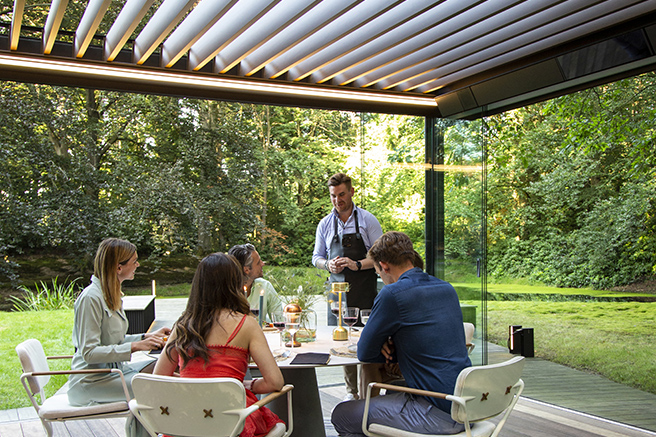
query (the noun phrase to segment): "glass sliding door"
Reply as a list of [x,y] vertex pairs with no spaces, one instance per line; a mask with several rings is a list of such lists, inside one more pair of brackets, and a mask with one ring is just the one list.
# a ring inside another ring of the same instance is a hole
[[426,271],[453,284],[459,296],[464,321],[475,324],[475,348],[471,357],[474,366],[487,363],[486,292],[486,219],[485,213],[486,185],[485,125],[483,120],[461,121],[427,118],[425,134],[426,144],[425,160],[426,198]]

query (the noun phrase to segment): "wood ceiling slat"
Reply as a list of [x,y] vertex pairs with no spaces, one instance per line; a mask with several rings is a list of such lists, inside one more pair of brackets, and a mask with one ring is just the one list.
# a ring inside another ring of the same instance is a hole
[[[216,56],[218,61],[222,63],[215,66],[215,71],[222,73],[226,72],[256,45],[263,39],[263,29],[271,29],[265,23],[259,22],[282,0],[253,0],[247,3],[239,3],[234,6],[222,17],[221,21],[208,30],[191,48],[189,52],[189,69],[199,70]],[[241,37],[248,31],[246,39]]]
[[298,41],[299,38],[290,37],[289,29],[292,28],[293,24],[306,14],[313,8],[319,4],[323,0],[314,0],[299,4],[304,5],[303,9],[299,9],[296,5],[289,2],[284,2],[278,7],[281,9],[278,13],[288,19],[281,19],[277,28],[273,31],[256,47],[245,57],[241,60],[240,67],[240,74],[244,76],[251,76],[273,60],[292,47],[292,42]]
[[[419,50],[430,41],[437,41],[457,32],[476,22],[496,13],[498,11],[522,0],[494,0],[489,2],[447,2],[430,11],[428,16],[437,18],[434,24],[423,16],[404,24],[398,32],[393,32],[392,36],[399,36],[397,41],[386,36],[387,47],[378,50],[353,67],[342,71],[338,74],[333,76],[333,83],[341,85],[348,85],[392,63],[408,56]],[[364,54],[359,51],[360,55]]]
[[348,12],[364,0],[324,0],[320,4],[308,11],[309,12],[292,24],[292,28],[291,32],[285,34],[285,37],[294,36],[289,48],[264,67],[264,76],[267,78],[278,78],[303,59],[309,56],[320,48],[322,42],[309,43],[310,38],[314,35],[321,29]]
[[96,32],[98,27],[102,20],[112,0],[90,0],[85,11],[76,30],[74,42],[73,55],[78,58],[82,58],[84,55]]
[[154,0],[127,0],[113,25],[108,32],[105,40],[104,53],[105,60],[109,61],[113,61],[116,57],[134,31],[146,14],[154,2]]
[[44,28],[43,37],[43,54],[50,54],[54,45],[66,8],[68,4],[68,0],[52,0],[51,7],[48,14]]
[[162,47],[162,54],[161,65],[167,67],[171,67],[183,56],[184,56],[194,43],[200,39],[227,11],[237,3],[237,0],[204,0],[197,4],[196,6],[168,38],[167,38]]
[[142,30],[135,40],[133,55],[134,62],[139,65],[144,63],[164,40],[185,15],[193,6],[197,0],[165,0]]
[[370,40],[365,42],[336,61],[324,66],[313,75],[313,82],[322,83],[329,81],[348,70],[353,69],[372,58],[402,43],[423,30],[436,26],[441,22],[477,4],[482,3],[482,0],[472,0],[466,1],[462,0],[458,2],[438,2],[432,7],[424,9],[422,14],[418,15],[414,14],[406,20],[400,19],[392,28],[386,28],[382,23],[379,27],[380,31],[385,29]]
[[[518,47],[507,41],[506,52],[493,59],[483,54],[487,59],[474,65],[470,65],[460,70],[455,70],[450,74],[442,76],[417,88],[416,91],[424,93],[436,91],[448,84],[462,79],[479,71],[483,71],[500,66],[513,59],[519,59],[588,34],[640,15],[644,13],[653,12],[655,6],[654,2],[640,2],[630,8],[620,10],[612,14],[606,15],[590,21],[581,21],[582,15],[569,16],[560,21],[566,21],[569,25],[562,31],[549,37],[536,41],[532,44]],[[594,9],[589,12],[594,13]]]
[[10,50],[17,50],[19,41],[25,4],[25,0],[15,0],[14,2],[12,18],[10,34]]
[[[433,67],[438,61],[443,65],[447,65],[465,56],[499,44],[500,41],[521,37],[534,28],[543,28],[547,35],[546,24],[562,16],[555,10],[562,0],[552,0],[517,4],[485,19],[423,47],[419,48],[416,52],[387,65],[365,78],[370,81],[360,85],[367,87],[374,85],[378,88],[385,89],[390,88],[424,74],[434,77]],[[543,37],[536,35],[535,39]]]

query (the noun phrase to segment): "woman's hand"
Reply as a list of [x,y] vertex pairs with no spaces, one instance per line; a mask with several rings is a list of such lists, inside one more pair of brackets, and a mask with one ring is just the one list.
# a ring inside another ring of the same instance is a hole
[[132,352],[139,351],[144,351],[157,350],[161,349],[165,346],[169,336],[171,332],[171,329],[167,327],[163,327],[158,330],[151,333],[147,333],[142,336],[144,337],[141,341],[133,342],[131,349]]

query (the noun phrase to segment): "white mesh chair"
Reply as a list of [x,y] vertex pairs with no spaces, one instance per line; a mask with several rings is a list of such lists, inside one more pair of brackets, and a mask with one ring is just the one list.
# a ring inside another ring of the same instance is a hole
[[464,322],[463,324],[465,333],[466,341],[466,346],[468,350],[468,353],[470,356],[476,346],[473,343],[474,334],[475,332],[475,328],[474,324],[468,322]]
[[[452,419],[465,425],[465,431],[454,435],[462,437],[497,437],[523,390],[524,384],[520,378],[524,364],[524,357],[516,357],[503,363],[491,365],[469,367],[462,370],[457,379],[454,393],[450,395],[441,393],[375,383],[370,383],[367,392],[362,427],[364,434],[375,437],[438,437],[438,435],[430,435],[409,432],[374,423],[368,424],[368,417],[371,389],[375,387],[401,391],[417,395],[429,396],[448,400],[452,402],[451,413]],[[490,419],[503,413],[503,417],[496,426]]]
[[246,408],[246,396],[244,386],[239,380],[232,378],[187,378],[145,374],[137,374],[132,381],[134,399],[130,401],[129,406],[131,411],[153,437],[157,437],[158,433],[191,437],[218,436],[238,436],[243,429],[246,417],[274,399],[286,394],[288,406],[287,426],[279,423],[268,433],[266,437],[287,437],[293,432],[293,421],[291,397],[293,385],[285,385],[281,391],[269,394],[251,406]]
[[[37,413],[48,436],[53,436],[52,422],[61,422],[71,420],[86,420],[109,417],[122,416],[129,416],[128,404],[129,394],[122,372],[117,369],[77,370],[69,370],[51,371],[47,359],[70,359],[70,356],[46,357],[41,343],[35,339],[30,339],[21,343],[15,348],[24,372],[21,376],[21,381],[31,402]],[[44,388],[48,383],[52,375],[62,375],[80,373],[120,373],[126,398],[124,401],[100,404],[83,407],[73,406],[69,403],[67,393],[59,393],[46,399]]]

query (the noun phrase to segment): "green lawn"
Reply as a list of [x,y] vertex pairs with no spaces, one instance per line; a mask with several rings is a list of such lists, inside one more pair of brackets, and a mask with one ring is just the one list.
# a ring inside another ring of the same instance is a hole
[[[563,302],[560,296],[555,302],[545,301],[506,301],[500,300],[488,302],[488,324],[490,341],[506,346],[508,325],[519,325],[535,328],[535,356],[578,368],[598,373],[611,379],[656,394],[656,381],[652,377],[656,372],[656,350],[650,346],[656,343],[656,303],[575,301]],[[47,355],[72,354],[71,337],[73,310],[58,310],[23,313],[0,312],[0,409],[29,406],[29,402],[19,381],[20,367],[14,348],[20,342],[29,338],[41,339]],[[504,288],[515,293],[526,293],[593,294],[593,290],[572,290],[513,284],[508,285],[492,284],[488,288]],[[158,287],[158,295],[185,294],[189,284],[173,287],[169,290]],[[54,386],[60,386],[66,380],[60,377]],[[55,368],[61,368],[63,363],[50,363]],[[463,303],[479,303],[474,301],[463,301]]]

